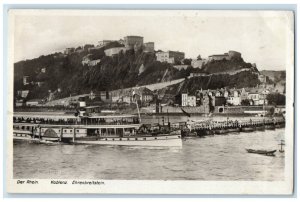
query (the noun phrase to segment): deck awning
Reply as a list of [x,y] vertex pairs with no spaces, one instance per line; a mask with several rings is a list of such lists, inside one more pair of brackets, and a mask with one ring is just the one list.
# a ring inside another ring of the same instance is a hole
[[93,116],[90,116],[86,118],[94,119],[98,119],[103,118],[101,119],[106,119],[113,118],[111,119],[116,118],[134,118],[134,117],[138,118],[138,116],[136,115],[97,115]]
[[14,113],[13,116],[17,118],[17,117],[30,118],[36,118],[53,119],[76,119],[78,118],[74,115],[70,114],[59,114],[53,115],[55,114],[27,114],[23,113],[25,114],[20,114]]

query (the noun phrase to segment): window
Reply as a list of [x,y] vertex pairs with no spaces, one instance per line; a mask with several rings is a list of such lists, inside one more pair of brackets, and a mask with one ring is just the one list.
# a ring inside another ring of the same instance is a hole
[[67,130],[64,130],[64,132],[67,132]]
[[76,131],[79,132],[79,130]]
[[138,138],[135,138],[135,140],[138,140]]

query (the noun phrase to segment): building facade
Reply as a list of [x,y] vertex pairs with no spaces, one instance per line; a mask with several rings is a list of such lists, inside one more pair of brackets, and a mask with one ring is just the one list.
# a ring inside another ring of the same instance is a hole
[[111,56],[118,55],[122,50],[125,54],[126,48],[124,47],[114,47],[116,48],[112,48],[104,50],[106,56],[113,57]]
[[220,61],[224,59],[227,60],[229,60],[229,56],[228,53],[224,53],[224,54],[215,55],[211,55],[208,57],[209,61],[214,61],[212,60],[216,61]]
[[230,50],[228,53],[221,54],[211,55],[208,57],[209,62],[210,61],[220,61],[225,59],[226,60],[230,60],[236,58],[238,59],[241,58],[241,53],[238,53],[240,52]]
[[89,61],[88,66],[91,66],[89,67],[94,66],[95,66],[101,62],[101,60],[99,59],[95,60],[93,60]]
[[98,46],[94,47],[88,48],[88,52],[92,52],[100,49],[103,47]]
[[188,65],[173,65],[173,67],[179,70],[186,69],[190,66]]
[[191,66],[194,68],[202,68],[203,65],[207,63],[207,60],[205,59],[201,59],[203,60],[192,60],[191,62]]
[[188,95],[187,93],[182,93],[181,102],[181,106],[196,106],[196,96],[192,95]]
[[240,52],[230,50],[228,53],[229,59],[232,59],[237,58],[237,59],[241,58],[241,53],[238,53]]
[[182,93],[181,102],[181,106],[185,106],[189,105],[186,103],[188,103],[187,99],[188,101],[188,94],[186,93]]
[[185,54],[184,52],[174,51],[169,51],[165,52],[157,52],[156,55],[157,61],[170,63],[173,64],[176,62],[180,62],[185,58]]
[[154,50],[154,42],[146,42],[148,43],[144,43],[144,52],[154,52],[155,48]]
[[101,40],[103,41],[99,41],[98,44],[100,47],[106,46],[107,45],[112,42],[117,41],[115,40]]
[[266,83],[267,79],[265,75],[261,74],[257,76],[259,77],[258,78],[261,83]]
[[196,106],[196,96],[188,96],[187,103],[188,101],[187,105],[188,103],[188,106]]
[[228,104],[236,106],[241,105],[241,99],[238,95],[238,97],[233,96],[229,96],[227,99],[227,102]]
[[141,101],[143,104],[148,103],[152,101],[154,96],[153,97],[153,92],[149,89],[145,87],[141,87],[141,88],[135,90],[135,94],[139,95],[139,97]]
[[18,96],[24,98],[26,98],[28,96],[29,92],[29,90],[18,90],[17,93]]
[[83,67],[84,65],[88,65],[91,60],[90,58],[92,55],[93,54],[89,54],[85,56],[82,58],[82,63]]
[[135,49],[143,47],[143,37],[139,36],[128,36],[124,37],[124,43],[126,50]]
[[43,100],[39,99],[31,99],[33,100],[29,100],[26,102],[26,106],[36,106],[43,103]]
[[189,77],[194,77],[205,76],[209,75],[207,73],[199,72],[191,72]]
[[30,83],[30,79],[29,81],[30,77],[28,76],[23,76],[23,85],[28,85]]

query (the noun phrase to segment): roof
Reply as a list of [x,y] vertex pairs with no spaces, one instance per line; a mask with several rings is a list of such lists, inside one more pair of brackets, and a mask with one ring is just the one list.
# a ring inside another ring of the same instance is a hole
[[93,54],[89,54],[87,55],[86,55],[82,58],[83,60],[88,59],[90,60],[90,58],[92,55]]
[[95,108],[99,108],[101,106],[88,106],[84,108],[88,109]]
[[13,116],[16,117],[32,118],[38,118],[51,119],[49,118],[53,119],[66,118],[76,118],[75,115],[69,114],[58,114],[54,115],[53,113],[53,115],[43,114],[17,114],[15,112]]
[[39,102],[44,100],[42,99],[32,99],[30,100],[26,101],[28,102]]
[[123,46],[119,47],[114,47],[105,49],[105,51],[110,50],[114,50],[117,49],[115,50],[122,49],[120,50],[125,50],[127,49]]
[[111,91],[111,93],[113,97],[118,96],[122,97],[123,95],[123,97],[128,96],[133,96],[133,91],[138,95],[145,94],[149,95],[150,93],[152,96],[153,92],[151,90],[145,87],[140,87],[138,88],[134,88],[122,89]]
[[135,89],[135,93],[138,94],[140,93],[145,94],[153,94],[153,92],[149,89],[146,87],[141,87],[137,89]]
[[129,118],[138,117],[137,115],[133,115],[129,114],[128,115],[124,114],[125,115],[98,115],[87,117],[90,118]]
[[139,38],[144,38],[141,36],[137,36],[132,35],[124,37],[126,38],[126,37]]
[[208,57],[219,56],[228,56],[228,53],[224,53],[226,54],[219,54],[211,55]]
[[261,93],[266,89],[256,88],[251,88],[247,91],[251,94]]

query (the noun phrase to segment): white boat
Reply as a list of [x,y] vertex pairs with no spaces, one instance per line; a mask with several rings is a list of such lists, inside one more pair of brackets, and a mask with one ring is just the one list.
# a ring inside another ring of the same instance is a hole
[[78,144],[118,145],[131,146],[142,146],[175,147],[182,147],[181,133],[180,130],[171,131],[171,129],[166,126],[155,125],[157,126],[141,124],[140,117],[137,115],[126,115],[122,114],[118,115],[109,114],[101,114],[96,107],[92,108],[90,107],[81,112],[80,116],[70,115],[64,117],[56,116],[40,118],[28,117],[28,116],[24,118],[24,113],[21,118],[16,113],[14,116],[14,130],[25,130],[32,131],[32,138],[50,141],[52,140],[62,142]]

